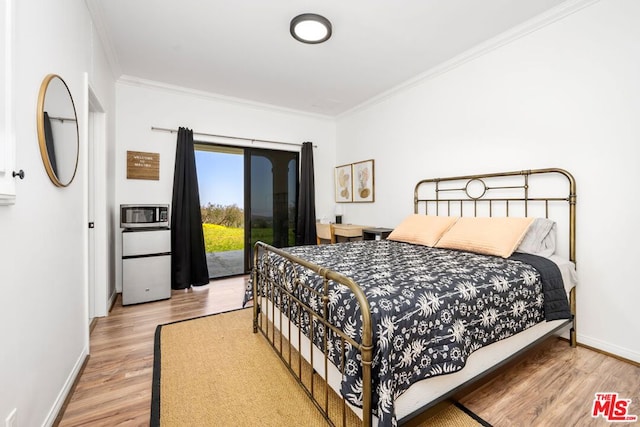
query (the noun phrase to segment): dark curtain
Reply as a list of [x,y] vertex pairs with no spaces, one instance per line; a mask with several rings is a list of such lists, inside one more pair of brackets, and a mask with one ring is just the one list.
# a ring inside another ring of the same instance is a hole
[[301,151],[300,180],[298,202],[298,212],[296,232],[296,245],[307,245],[316,244],[315,192],[314,179],[313,146],[311,142],[304,142]]
[[172,289],[181,289],[208,284],[209,279],[204,242],[195,160],[192,130],[180,127],[178,131],[174,177],[171,224],[172,276]]
[[47,152],[49,160],[53,173],[58,177],[57,167],[57,163],[55,154],[53,134],[52,130],[51,123],[48,113],[46,111],[43,113],[44,117],[44,126],[45,140]]

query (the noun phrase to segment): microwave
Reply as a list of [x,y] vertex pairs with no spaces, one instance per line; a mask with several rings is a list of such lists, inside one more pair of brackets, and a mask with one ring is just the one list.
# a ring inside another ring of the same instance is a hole
[[131,229],[132,228],[165,228],[169,227],[169,204],[124,204],[120,206],[120,222],[121,228]]

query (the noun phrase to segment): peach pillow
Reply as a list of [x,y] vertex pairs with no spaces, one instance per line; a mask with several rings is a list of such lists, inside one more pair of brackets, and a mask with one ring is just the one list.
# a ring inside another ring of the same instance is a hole
[[495,217],[482,218],[478,217],[463,217],[458,220],[441,238],[437,243],[436,247],[441,248],[462,250],[507,258],[513,253],[524,237],[535,218]]
[[397,241],[428,246],[433,247],[443,234],[457,221],[458,217],[433,216],[417,214],[412,214],[403,220],[386,239]]

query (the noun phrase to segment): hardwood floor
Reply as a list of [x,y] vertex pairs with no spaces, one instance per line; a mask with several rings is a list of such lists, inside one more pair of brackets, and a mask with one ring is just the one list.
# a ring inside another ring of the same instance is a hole
[[[59,422],[59,426],[145,426],[149,423],[154,332],[157,325],[184,319],[240,308],[246,280],[245,276],[213,281],[207,286],[186,291],[173,291],[169,300],[124,307],[118,300],[108,317],[99,319],[91,335],[91,356],[64,413]],[[632,399],[628,414],[640,415],[640,367],[607,356],[584,348],[571,349],[564,340],[550,339],[521,361],[501,373],[481,387],[461,397],[460,402],[495,426],[594,426],[615,425],[605,421],[602,417],[595,419],[590,416],[596,392],[617,392],[621,398]]]
[[[617,392],[620,398],[633,400],[629,409],[629,415],[640,415],[640,367],[582,347],[570,348],[566,341],[553,338],[543,344],[519,363],[502,373],[491,381],[462,398],[460,402],[496,427],[527,426],[593,426],[620,425],[620,423],[605,422],[604,417],[592,418],[592,408],[596,393]],[[622,425],[640,425],[639,421]]]
[[172,297],[167,300],[123,307],[119,297],[108,317],[99,318],[90,338],[90,357],[58,426],[113,426],[117,425],[134,426],[144,426],[149,424],[150,412],[154,333],[157,325],[204,315],[241,308],[246,280],[244,276],[211,281],[209,285],[184,291],[172,291]]

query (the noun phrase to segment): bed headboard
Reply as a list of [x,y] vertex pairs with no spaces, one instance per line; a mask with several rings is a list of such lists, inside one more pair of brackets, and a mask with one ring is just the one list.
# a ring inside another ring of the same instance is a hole
[[576,259],[575,249],[576,231],[576,185],[574,177],[565,170],[556,168],[538,169],[429,179],[421,180],[416,184],[414,192],[414,212],[432,215],[485,216],[545,217],[556,221],[558,229],[558,251],[575,263]]

